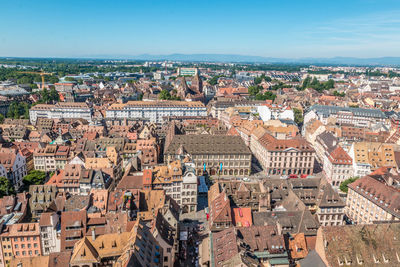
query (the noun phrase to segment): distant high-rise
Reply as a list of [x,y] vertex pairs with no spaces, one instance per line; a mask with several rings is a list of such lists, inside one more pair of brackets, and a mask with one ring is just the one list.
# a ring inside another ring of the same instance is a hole
[[177,71],[178,76],[194,76],[198,74],[199,72],[197,68],[178,68]]

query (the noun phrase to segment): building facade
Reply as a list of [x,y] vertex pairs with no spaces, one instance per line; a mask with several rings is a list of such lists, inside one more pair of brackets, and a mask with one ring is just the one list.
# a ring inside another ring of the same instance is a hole
[[169,145],[166,149],[164,155],[164,161],[168,163],[182,156],[190,155],[193,162],[195,164],[196,174],[200,175],[207,171],[210,175],[231,176],[245,176],[250,174],[251,170],[251,153],[240,136],[214,135],[200,134],[202,135],[175,135]]
[[352,159],[344,150],[341,146],[337,146],[331,150],[326,152],[323,163],[323,169],[326,175],[328,181],[333,187],[338,188],[343,181],[353,176],[353,170]]
[[370,224],[376,221],[400,221],[400,192],[389,184],[386,184],[370,176],[365,176],[348,185],[348,194],[346,202],[346,214],[355,224]]
[[195,101],[190,102],[180,101],[130,101],[125,104],[114,104],[109,107],[106,111],[106,118],[111,119],[117,119],[128,118],[132,119],[148,120],[152,122],[160,123],[164,121],[164,117],[177,116],[206,116],[207,112],[206,108],[203,103]]
[[60,238],[58,231],[58,227],[60,226],[59,216],[55,213],[42,213],[41,215],[39,224],[40,228],[40,232],[42,251],[42,255],[48,255],[55,252],[60,252],[61,247]]
[[285,140],[279,140],[267,133],[264,134],[259,137],[256,132],[252,136],[250,147],[253,153],[263,167],[267,174],[272,175],[309,175],[313,174],[315,155],[315,151],[304,138],[296,138]]
[[92,118],[92,110],[86,103],[70,102],[60,102],[54,105],[46,104],[39,104],[35,106],[30,109],[29,114],[30,120],[32,124],[35,124],[38,118],[59,119],[84,119],[90,122]]

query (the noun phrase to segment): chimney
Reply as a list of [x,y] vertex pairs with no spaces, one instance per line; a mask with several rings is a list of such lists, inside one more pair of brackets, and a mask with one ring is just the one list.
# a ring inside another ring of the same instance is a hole
[[96,237],[95,232],[95,227],[93,227],[92,230],[92,241],[95,241]]

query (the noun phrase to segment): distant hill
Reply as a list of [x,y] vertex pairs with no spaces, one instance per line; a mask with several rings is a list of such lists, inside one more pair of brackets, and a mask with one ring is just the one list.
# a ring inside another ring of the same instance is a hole
[[87,56],[87,58],[117,59],[147,60],[153,61],[160,60],[178,61],[197,62],[227,62],[250,63],[276,63],[299,64],[327,64],[350,65],[385,65],[400,66],[400,57],[390,57],[368,58],[344,57],[320,58],[279,58],[243,55],[229,54],[178,54],[160,55],[142,54],[137,56],[129,55],[105,55]]
[[[231,54],[179,54],[157,55],[146,54],[136,55],[130,55],[103,54],[99,55],[89,55],[67,58],[62,58],[75,60],[80,59],[85,60],[89,59],[108,60],[131,60],[154,61],[162,60],[188,62],[215,62],[238,63],[255,63],[274,64],[272,63],[281,64],[308,64],[345,65],[368,66],[400,66],[400,57],[387,57],[367,58],[345,57],[317,58],[280,58]],[[23,57],[0,57],[6,59],[31,59],[40,60],[45,58]],[[56,58],[47,58],[50,59],[58,59]]]

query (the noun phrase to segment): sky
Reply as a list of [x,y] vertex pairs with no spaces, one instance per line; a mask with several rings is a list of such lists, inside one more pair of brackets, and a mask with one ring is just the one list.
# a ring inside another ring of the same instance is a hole
[[394,0],[281,0],[239,1],[211,0],[162,1],[150,0],[0,0],[0,56],[31,57],[77,57],[133,55],[147,54],[160,55],[177,53],[190,54],[232,54],[288,58],[321,57],[357,57],[366,58],[373,57],[400,56],[400,0]]

